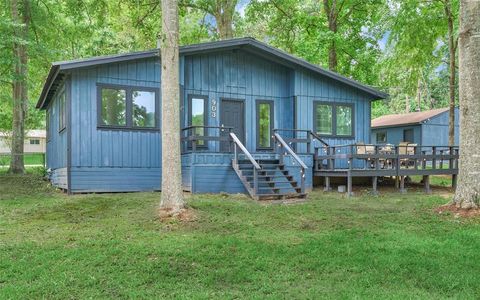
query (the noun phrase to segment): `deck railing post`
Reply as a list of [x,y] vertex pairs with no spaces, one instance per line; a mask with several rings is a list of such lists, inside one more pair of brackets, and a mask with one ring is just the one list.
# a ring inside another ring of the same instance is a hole
[[449,169],[453,169],[453,161],[454,149],[451,145],[449,148],[449,153],[450,157],[449,162]]
[[432,169],[436,169],[437,165],[436,152],[436,146],[432,146]]
[[331,171],[333,169],[335,169],[335,163],[336,147],[334,146],[330,148],[331,152],[330,167]]
[[418,170],[418,160],[417,155],[421,152],[419,151],[420,147],[421,146],[416,145],[418,146],[414,146],[414,153],[415,157],[414,162],[414,166],[415,170]]
[[[426,158],[424,158],[426,157],[422,158],[422,169],[426,169]],[[422,151],[422,155],[425,156],[426,156],[426,151]]]
[[440,160],[441,158],[440,163],[440,169],[443,169],[443,165],[444,157],[443,159],[444,150],[442,150],[444,149],[440,150]]
[[257,170],[254,165],[253,169],[253,173],[254,185],[254,194],[257,195],[258,193],[258,175]]
[[[377,173],[379,169],[378,145],[375,145],[374,148],[374,164],[376,172]],[[378,178],[377,176],[373,176],[372,181],[372,186],[373,194],[375,194],[375,196],[378,192],[377,190]]]

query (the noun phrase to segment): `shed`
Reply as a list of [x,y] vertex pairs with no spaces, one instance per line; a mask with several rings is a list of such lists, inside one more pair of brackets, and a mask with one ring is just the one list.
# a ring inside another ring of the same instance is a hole
[[[440,108],[426,111],[386,115],[372,120],[371,127],[371,141],[375,144],[382,144],[386,143],[393,144],[398,144],[401,142],[409,142],[421,145],[430,145],[447,146],[449,138],[448,136],[449,128],[449,108]],[[459,139],[459,113],[458,108],[455,108],[455,145],[458,145]]]

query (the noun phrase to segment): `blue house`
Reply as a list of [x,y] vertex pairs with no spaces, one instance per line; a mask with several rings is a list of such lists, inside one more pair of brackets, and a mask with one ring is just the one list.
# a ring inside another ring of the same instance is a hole
[[[372,130],[371,141],[375,144],[382,144],[387,143],[396,145],[402,142],[408,142],[420,145],[430,146],[434,145],[441,146],[447,146],[449,143],[449,108],[441,108],[427,111],[398,114],[386,115],[372,120]],[[455,110],[455,145],[459,144],[459,112],[457,107]]]
[[[291,195],[302,196],[312,188],[314,148],[329,145],[353,143],[357,141],[369,142],[371,101],[387,97],[385,93],[316,66],[251,38],[227,40],[180,47],[180,71],[182,146],[182,172],[184,189],[193,193],[248,193],[257,199],[269,195],[284,197]],[[161,168],[160,56],[156,50],[53,63],[36,107],[46,111],[48,136],[47,146],[47,166],[52,184],[71,193],[145,191],[160,190]]]

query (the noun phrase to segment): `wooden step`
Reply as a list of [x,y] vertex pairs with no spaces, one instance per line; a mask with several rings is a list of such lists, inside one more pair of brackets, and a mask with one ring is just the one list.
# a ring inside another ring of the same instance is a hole
[[287,194],[259,194],[256,196],[257,200],[267,200],[286,199],[299,198],[303,199],[306,198],[307,194],[297,193],[289,193]]

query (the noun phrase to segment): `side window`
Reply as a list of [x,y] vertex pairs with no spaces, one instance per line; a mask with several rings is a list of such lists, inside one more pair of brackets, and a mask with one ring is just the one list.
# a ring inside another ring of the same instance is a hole
[[274,117],[274,105],[273,101],[257,100],[257,107],[256,111],[257,115],[257,148],[262,149],[268,149],[272,148],[272,136]]
[[47,142],[50,141],[50,134],[51,136],[50,129],[50,108],[47,108],[46,111],[46,140]]
[[133,127],[156,127],[156,101],[155,92],[149,91],[133,90],[132,94],[133,112],[132,119],[133,117]]
[[126,126],[126,90],[122,89],[106,88],[101,88],[101,124],[111,126]]
[[354,107],[352,104],[344,103],[338,103],[314,102],[313,129],[317,134],[321,136],[344,137],[354,137]]
[[61,131],[65,129],[66,125],[65,113],[66,111],[65,98],[65,92],[62,92],[59,97],[59,131]]
[[315,132],[320,135],[333,135],[333,106],[329,104],[325,104],[315,104],[314,116],[315,128]]
[[[189,95],[189,122],[190,126],[206,126],[207,122],[206,108],[207,102],[207,98],[203,96],[199,96]],[[201,136],[205,135],[205,128],[195,128],[194,131],[197,136]],[[202,141],[197,141],[197,145],[204,146],[206,142]]]
[[154,89],[150,88],[131,87],[110,85],[98,85],[98,109],[100,113],[98,117],[98,125],[101,127],[109,127],[121,129],[150,129],[158,127],[157,115],[158,115],[157,93]]
[[377,132],[376,135],[376,141],[377,145],[379,143],[386,143],[387,141],[387,133],[385,132]]
[[352,128],[352,123],[353,119],[352,114],[352,106],[342,105],[337,105],[336,108],[336,135],[339,136],[351,136],[353,135]]

